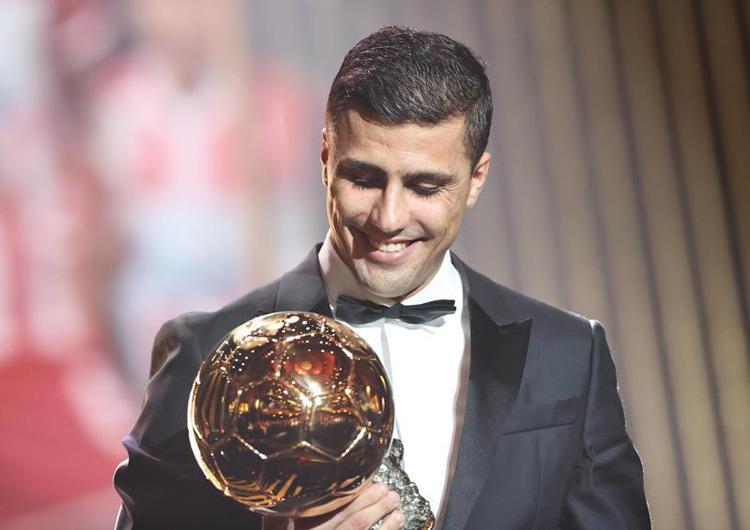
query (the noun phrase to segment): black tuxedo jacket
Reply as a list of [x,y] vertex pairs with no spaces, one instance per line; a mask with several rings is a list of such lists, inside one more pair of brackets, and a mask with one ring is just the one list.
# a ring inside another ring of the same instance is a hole
[[[616,530],[650,528],[639,458],[626,432],[612,361],[601,324],[551,307],[496,284],[452,257],[465,283],[471,325],[471,353],[464,422],[442,529],[479,529],[589,529]],[[118,467],[113,481],[122,499],[116,530],[260,529],[260,519],[224,496],[205,479],[191,454],[186,427],[188,393],[200,364],[212,347],[232,329],[251,318],[268,312],[289,310],[312,311],[331,316],[315,250],[294,270],[215,313],[189,313],[165,324],[156,337],[144,406],[132,432],[123,441],[130,457]]]

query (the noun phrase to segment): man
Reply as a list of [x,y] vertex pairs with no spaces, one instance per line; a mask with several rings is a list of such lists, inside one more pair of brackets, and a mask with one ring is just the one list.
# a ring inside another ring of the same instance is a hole
[[[519,295],[478,274],[449,252],[466,209],[476,203],[489,172],[490,155],[485,152],[492,112],[490,89],[482,64],[466,47],[442,35],[389,26],[360,41],[347,55],[329,93],[321,154],[330,230],[325,240],[295,270],[215,313],[185,315],[166,324],[157,337],[143,413],[125,442],[130,459],[118,469],[114,481],[124,501],[117,528],[259,528],[260,520],[225,498],[203,477],[189,450],[185,421],[188,391],[201,361],[215,343],[236,326],[257,315],[281,310],[303,310],[338,316],[366,337],[390,371],[397,411],[396,429],[405,446],[405,468],[430,502],[443,529],[639,529],[651,527],[643,491],[641,464],[625,430],[612,362],[601,325]],[[398,528],[404,520],[397,508],[398,496],[381,485],[371,486],[342,511],[315,521],[266,521],[266,527],[367,528],[385,516],[384,529]],[[383,306],[413,306],[439,299],[451,299],[456,308],[424,317],[422,324],[400,322],[394,313],[367,318],[338,296],[345,295]]]

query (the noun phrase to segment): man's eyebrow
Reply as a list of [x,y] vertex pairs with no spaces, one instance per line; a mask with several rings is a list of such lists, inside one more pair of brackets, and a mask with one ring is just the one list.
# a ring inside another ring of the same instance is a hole
[[336,168],[336,172],[340,174],[344,174],[351,171],[366,173],[372,176],[383,177],[383,178],[387,176],[386,171],[381,167],[371,163],[347,157],[345,157],[338,161]]

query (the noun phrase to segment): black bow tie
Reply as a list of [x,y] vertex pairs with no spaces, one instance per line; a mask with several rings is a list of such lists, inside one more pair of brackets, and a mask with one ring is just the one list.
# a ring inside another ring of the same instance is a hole
[[343,294],[337,298],[335,316],[351,324],[366,324],[382,318],[398,319],[411,324],[423,324],[443,316],[454,313],[456,309],[454,300],[443,299],[415,305],[405,305],[398,303],[389,307],[365,300],[360,300]]

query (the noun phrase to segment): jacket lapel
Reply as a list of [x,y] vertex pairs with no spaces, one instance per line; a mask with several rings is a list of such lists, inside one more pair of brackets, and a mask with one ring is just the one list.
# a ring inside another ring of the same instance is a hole
[[459,271],[468,290],[467,299],[470,317],[471,343],[470,365],[463,424],[453,479],[451,484],[442,527],[448,529],[464,528],[491,466],[491,460],[502,437],[503,428],[519,390],[524,368],[532,320],[517,321],[494,283],[472,271],[453,255],[453,261]]
[[275,311],[309,311],[318,313],[329,317],[333,317],[323,282],[317,257],[320,245],[317,245],[297,267],[281,277],[274,308]]
[[[532,321],[528,319],[521,322],[506,303],[502,293],[493,282],[473,271],[453,254],[453,261],[466,287],[470,321],[471,344],[470,365],[463,425],[453,479],[451,484],[442,527],[450,530],[464,528],[487,476],[492,458],[502,437],[503,428],[519,390],[524,368]],[[278,311],[311,311],[332,317],[318,262],[319,244],[301,264],[281,278],[274,309]]]

